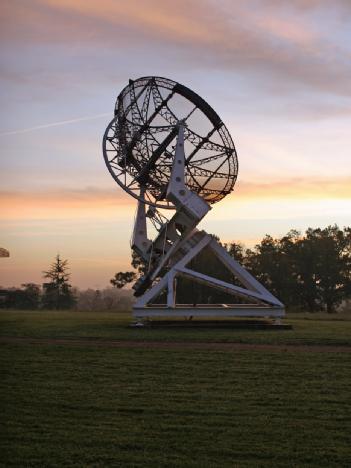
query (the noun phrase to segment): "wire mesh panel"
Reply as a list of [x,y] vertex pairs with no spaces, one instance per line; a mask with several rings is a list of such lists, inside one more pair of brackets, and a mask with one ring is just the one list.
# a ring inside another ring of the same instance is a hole
[[172,203],[165,198],[172,167],[179,122],[184,122],[185,178],[187,187],[211,204],[218,202],[233,190],[238,171],[238,161],[234,144],[228,131],[218,115],[202,98],[185,86],[168,79],[157,77],[145,77],[134,81],[130,81],[117,98],[114,117],[106,129],[103,141],[103,151],[106,164],[112,176],[124,190],[139,199],[141,185],[145,190],[144,194],[146,203],[161,208],[173,208]]

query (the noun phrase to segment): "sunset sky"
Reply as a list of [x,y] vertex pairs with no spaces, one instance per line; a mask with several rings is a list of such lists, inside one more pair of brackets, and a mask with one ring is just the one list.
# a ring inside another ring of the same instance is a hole
[[10,258],[0,259],[0,286],[15,286],[25,282],[42,282],[42,274],[58,252],[69,260],[73,284],[80,287],[105,287],[116,271],[130,269],[130,239],[136,201],[122,192],[108,173],[102,157],[101,142],[104,130],[113,115],[115,99],[128,80],[150,75],[163,76],[182,83],[204,97],[227,125],[238,151],[239,177],[233,193],[214,207],[200,226],[226,241],[240,241],[251,247],[266,234],[281,236],[292,228],[322,227],[336,223],[342,227],[351,224],[351,0],[177,0],[3,0],[1,10],[1,64],[0,181],[1,217],[0,246],[10,250]]

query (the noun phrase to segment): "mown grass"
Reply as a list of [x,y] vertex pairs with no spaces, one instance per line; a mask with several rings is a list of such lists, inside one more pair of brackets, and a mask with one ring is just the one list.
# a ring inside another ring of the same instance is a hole
[[6,336],[60,338],[89,338],[102,339],[155,341],[197,341],[250,343],[326,345],[351,345],[351,314],[342,316],[334,315],[295,314],[287,317],[284,321],[293,325],[293,330],[249,330],[214,328],[210,329],[206,328],[184,328],[140,329],[130,328],[131,318],[130,313],[78,312],[65,312],[41,311],[37,312],[23,311],[0,311],[0,336]]
[[255,467],[351,466],[350,435],[351,428],[348,366],[350,362],[350,354],[320,353],[223,352],[205,351],[146,350],[36,345],[21,345],[1,345],[1,401],[3,421],[1,459],[2,466],[46,466],[195,467]]
[[[219,351],[204,349],[135,349],[128,343],[125,349],[102,346],[35,344],[23,343],[1,344],[0,365],[1,432],[0,465],[8,467],[269,467],[351,467],[350,435],[351,431],[350,367],[351,353],[308,352],[238,351]],[[338,321],[292,319],[294,331],[202,330],[168,330],[128,329],[128,315],[95,313],[2,312],[0,336],[92,338],[129,340],[196,341],[291,342],[295,344],[350,344],[350,322]]]

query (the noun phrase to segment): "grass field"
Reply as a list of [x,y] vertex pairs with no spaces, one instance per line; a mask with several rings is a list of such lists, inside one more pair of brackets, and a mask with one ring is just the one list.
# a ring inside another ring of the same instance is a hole
[[[345,315],[344,320],[332,320],[325,316],[319,316],[318,321],[307,315],[294,316],[287,321],[293,324],[294,330],[264,331],[232,330],[131,329],[126,326],[130,320],[128,314],[59,312],[0,312],[1,336],[37,338],[38,343],[1,341],[1,421],[1,466],[43,466],[190,467],[347,467],[351,466],[351,408],[350,385],[351,352],[335,352],[336,346],[351,347],[351,322]],[[224,342],[281,345],[309,345],[298,352],[290,350],[227,350],[172,347],[172,342],[185,343]],[[146,343],[169,341],[169,349],[159,349]],[[125,346],[117,348],[111,346],[109,340],[125,341]],[[58,345],[47,339],[66,338],[66,344]],[[146,341],[142,349],[133,347],[133,342]],[[97,340],[101,345],[84,345],[92,339]],[[69,339],[80,339],[79,346],[69,343]],[[325,346],[327,350],[318,351],[319,344]]]

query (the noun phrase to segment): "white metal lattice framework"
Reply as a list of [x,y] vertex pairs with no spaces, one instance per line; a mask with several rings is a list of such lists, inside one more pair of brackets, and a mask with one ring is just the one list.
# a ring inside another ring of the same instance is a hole
[[[167,78],[149,76],[130,81],[117,97],[114,116],[106,129],[103,139],[103,153],[105,162],[112,177],[127,193],[138,200],[138,205],[132,239],[132,248],[143,264],[145,273],[133,287],[137,298],[133,313],[136,318],[174,316],[190,317],[195,316],[262,316],[281,317],[284,313],[284,305],[246,271],[211,235],[197,229],[198,224],[206,215],[213,205],[219,202],[233,190],[238,175],[238,161],[235,146],[228,129],[213,108],[200,96],[185,86]],[[153,240],[148,238],[148,225],[151,221],[157,232]],[[159,209],[174,215],[170,219]],[[206,258],[204,268],[198,267]],[[192,297],[192,304],[187,304],[189,297]],[[184,295],[184,284],[188,288]],[[198,286],[191,290],[192,284]]]
[[[143,198],[145,189],[141,186],[132,240],[132,248],[140,256],[146,267],[147,272],[134,284],[135,294],[138,298],[133,308],[133,314],[136,319],[151,317],[229,317],[233,316],[250,317],[282,317],[284,313],[284,305],[275,297],[247,271],[210,235],[195,228],[211,208],[205,200],[186,186],[185,175],[184,133],[187,125],[182,121],[176,123],[177,139],[169,180],[165,196],[166,200],[175,207],[175,213],[170,220],[163,221],[155,208],[146,211],[146,205]],[[177,304],[177,278],[184,278],[194,283],[203,285],[225,293],[225,297],[233,297],[233,302],[221,303],[212,303],[209,297],[205,304]],[[210,250],[222,267],[235,278],[235,282],[228,282],[194,270],[188,265],[205,249]],[[159,225],[158,233],[154,241],[147,238],[147,219]],[[166,298],[164,302],[157,300],[162,293]]]

